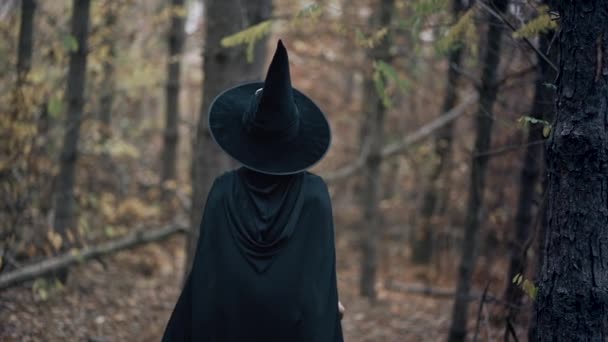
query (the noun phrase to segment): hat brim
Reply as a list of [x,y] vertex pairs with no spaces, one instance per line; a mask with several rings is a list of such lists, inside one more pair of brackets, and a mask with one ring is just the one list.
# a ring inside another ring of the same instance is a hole
[[294,100],[300,116],[300,125],[297,135],[288,141],[275,140],[271,138],[262,140],[250,135],[246,132],[242,117],[245,112],[249,107],[251,99],[257,89],[263,88],[265,82],[253,82],[240,85],[226,90],[216,97],[209,108],[208,117],[211,135],[215,142],[229,155],[244,166],[250,169],[267,174],[284,175],[297,173],[310,168],[320,161],[328,151],[331,141],[331,131],[327,118],[314,102],[305,95],[297,90],[293,89]]

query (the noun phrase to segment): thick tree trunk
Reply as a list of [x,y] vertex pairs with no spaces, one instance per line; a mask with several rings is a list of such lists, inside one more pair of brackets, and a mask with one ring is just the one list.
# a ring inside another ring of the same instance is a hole
[[[380,166],[382,159],[383,135],[384,118],[386,110],[381,97],[375,87],[371,69],[365,84],[366,122],[367,137],[362,137],[368,141],[370,148],[370,153],[365,163],[366,170],[364,178],[363,188],[361,192],[363,209],[363,216],[361,237],[361,246],[362,250],[361,263],[360,294],[374,301],[377,295],[375,287],[378,259],[378,244],[380,240],[380,217],[378,209],[381,188],[380,175]],[[381,0],[378,8],[374,13],[371,19],[371,27],[388,27],[391,23],[395,8],[395,0]],[[383,61],[390,64],[390,50],[391,42],[390,33],[370,51],[368,56],[370,64],[376,61]]]
[[54,198],[55,215],[53,228],[62,238],[62,250],[67,250],[76,240],[76,224],[74,208],[74,190],[80,123],[83,115],[85,80],[87,57],[87,39],[89,24],[89,16],[90,0],[74,0],[72,12],[71,33],[76,40],[78,47],[71,52],[67,80],[67,86],[65,97],[67,104],[67,115],[65,123],[65,132],[60,156],[59,171],[56,180]]
[[[492,110],[497,94],[497,70],[499,65],[503,22],[490,14],[483,61],[478,109],[475,116],[476,130],[476,136],[472,159],[468,204],[465,222],[461,261],[458,269],[457,292],[453,308],[451,325],[448,338],[449,342],[458,342],[466,340],[469,301],[465,299],[470,291],[473,271],[475,266],[475,257],[476,239],[478,234],[483,203],[483,195],[485,187],[485,175],[489,156],[485,153],[490,149],[493,118]],[[506,12],[508,0],[494,0],[490,3],[494,9],[500,13]]]
[[21,18],[19,35],[18,48],[17,68],[18,82],[19,87],[23,81],[31,68],[31,63],[33,48],[34,19],[36,7],[36,0],[22,0],[21,7]]
[[537,341],[608,341],[608,123],[608,2],[602,0],[558,1],[558,8],[561,20],[559,37],[560,43],[559,77],[557,87],[557,113],[552,134],[548,142],[547,155],[548,187],[548,225],[546,234],[545,259],[543,265],[536,304],[537,322]]
[[[411,247],[412,253],[412,260],[414,263],[427,264],[431,261],[433,242],[433,235],[434,229],[433,216],[436,211],[439,192],[442,191],[440,181],[445,168],[449,164],[449,160],[452,149],[453,131],[454,123],[452,122],[447,125],[438,131],[435,141],[435,157],[437,160],[431,171],[426,190],[425,189],[421,211],[421,217],[415,232]],[[442,108],[442,113],[446,113],[449,109],[453,108],[457,100],[458,82],[461,74],[457,71],[462,59],[463,47],[459,46],[450,52],[448,58],[449,63],[445,96]],[[463,4],[461,0],[453,0],[452,9],[453,17],[456,22],[466,8]]]
[[178,125],[180,115],[179,110],[180,77],[181,69],[181,57],[185,38],[184,23],[184,16],[176,11],[177,8],[183,8],[184,4],[184,0],[171,0],[170,5],[172,9],[171,23],[168,35],[168,54],[167,71],[166,92],[165,123],[164,142],[161,160],[161,192],[163,201],[167,201],[172,193],[166,183],[176,179],[176,170],[177,150],[179,138]]
[[[505,341],[510,341],[510,335],[507,324],[514,322],[518,315],[518,307],[521,303],[523,292],[512,280],[517,274],[525,274],[527,263],[527,248],[531,242],[533,225],[541,221],[533,218],[538,215],[542,215],[541,208],[536,206],[540,202],[538,186],[544,166],[543,159],[543,145],[534,143],[543,139],[543,124],[530,124],[526,141],[527,145],[521,170],[517,210],[515,218],[515,232],[510,243],[510,258],[507,276],[507,284],[504,295],[505,302],[512,304],[507,307],[506,320],[506,326],[504,336]],[[554,115],[550,114],[554,109],[554,90],[549,86],[555,79],[555,71],[542,59],[538,57],[536,69],[535,93],[530,114],[538,120],[548,120]],[[550,40],[553,32],[541,34],[539,40],[539,50],[545,53],[548,49]],[[551,53],[548,58],[555,57],[555,53]]]
[[104,11],[104,18],[103,23],[107,32],[104,36],[102,43],[108,52],[108,56],[102,61],[103,74],[101,84],[101,94],[99,102],[99,120],[101,124],[101,131],[102,143],[111,136],[111,130],[112,108],[114,99],[115,87],[115,74],[114,70],[115,56],[116,51],[115,46],[116,37],[115,32],[117,9],[118,4],[113,1],[106,1]]
[[206,195],[214,178],[220,173],[222,165],[226,165],[226,158],[212,140],[207,128],[207,114],[208,108],[214,98],[222,91],[241,82],[261,79],[264,71],[266,51],[266,40],[259,41],[255,49],[253,63],[246,63],[245,47],[227,48],[221,47],[220,42],[223,37],[239,31],[269,18],[272,13],[272,0],[249,1],[245,2],[234,0],[210,0],[205,2],[206,24],[206,34],[203,57],[203,68],[204,80],[202,92],[202,100],[195,139],[193,143],[192,184],[193,191],[190,218],[191,235],[188,240],[186,266],[186,272],[189,272],[199,232],[199,228],[205,203]]

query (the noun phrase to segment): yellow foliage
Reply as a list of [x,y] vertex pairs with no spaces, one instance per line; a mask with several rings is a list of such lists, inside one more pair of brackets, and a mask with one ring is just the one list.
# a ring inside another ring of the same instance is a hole
[[512,282],[520,287],[523,291],[525,293],[533,300],[535,300],[537,296],[538,292],[538,289],[534,283],[528,279],[525,279],[521,273],[517,273],[512,280]]
[[164,8],[154,16],[152,18],[155,24],[163,24],[167,22],[174,16],[181,17],[185,17],[187,14],[187,9],[183,6],[175,5],[171,5]]
[[557,26],[556,22],[552,19],[548,12],[549,10],[547,6],[542,6],[538,8],[538,16],[527,23],[520,28],[512,34],[514,38],[530,38],[542,33],[555,29]]
[[36,120],[34,114],[37,103],[35,94],[38,85],[25,83],[20,86],[15,88],[4,97],[0,98],[0,104],[9,104],[0,111],[0,138],[3,142],[0,148],[0,171],[10,168],[14,168],[24,163],[32,150],[32,146],[36,137],[37,129]]
[[54,296],[58,294],[65,289],[61,282],[57,279],[52,280],[48,280],[45,278],[37,278],[32,285],[32,291],[34,295],[36,301],[41,301],[43,302],[48,300]]
[[187,15],[187,11],[184,6],[183,6],[176,5],[172,6],[170,10],[171,10],[173,16],[181,17],[185,17]]
[[176,180],[172,179],[171,179],[164,181],[162,185],[163,189],[169,190],[173,191],[177,189],[177,184]]
[[427,16],[436,13],[442,9],[449,6],[449,0],[419,0],[411,1],[409,5],[413,8],[414,16]]
[[[140,152],[138,148],[131,143],[117,137],[113,137],[102,144],[95,143],[87,147],[87,152],[98,155],[105,153],[114,158],[132,158],[134,159],[140,157]],[[99,132],[94,131],[90,134],[95,134]]]
[[145,61],[134,64],[128,63],[122,63],[116,66],[116,84],[119,85],[119,90],[127,92],[138,92],[142,89],[148,88],[159,85],[164,76],[163,70],[154,62],[146,61],[146,57],[137,55],[142,52],[133,51],[133,55],[128,58],[130,60],[143,60]]
[[[254,52],[255,44],[266,36],[270,34],[272,26],[275,20],[272,19],[266,20],[240,31],[225,37],[221,41],[221,45],[224,47],[232,47],[240,45],[247,45],[246,56],[248,62],[252,62],[254,57]],[[299,11],[287,21],[294,29],[303,23],[310,24],[318,19],[322,13],[322,8],[317,4],[312,4]]]
[[101,193],[100,199],[98,204],[99,206],[99,210],[103,218],[108,222],[114,222],[116,218],[116,200],[114,194],[107,192]]
[[385,38],[388,33],[388,27],[381,27],[370,35],[366,36],[359,30],[357,30],[356,35],[356,44],[363,47],[368,48],[372,48],[374,47]]
[[443,36],[437,43],[437,48],[440,53],[446,53],[461,46],[468,46],[473,55],[476,51],[476,30],[474,20],[474,11],[472,7],[464,13],[456,22],[455,24],[451,26]]
[[149,205],[145,203],[138,198],[130,197],[119,203],[119,204],[116,210],[116,219],[122,222],[132,222],[140,220],[148,220],[157,217],[159,212],[158,207]]
[[322,7],[318,4],[311,4],[298,11],[289,21],[290,26],[295,29],[303,24],[310,24],[316,22],[320,17],[323,11]]
[[225,37],[221,40],[221,45],[224,47],[232,47],[244,44],[247,44],[247,61],[252,63],[254,56],[254,50],[256,42],[262,39],[269,34],[272,26],[272,20],[267,20],[261,22],[246,29],[229,36]]
[[55,251],[59,251],[63,243],[63,240],[60,234],[51,229],[47,231],[47,239],[49,242],[53,247]]

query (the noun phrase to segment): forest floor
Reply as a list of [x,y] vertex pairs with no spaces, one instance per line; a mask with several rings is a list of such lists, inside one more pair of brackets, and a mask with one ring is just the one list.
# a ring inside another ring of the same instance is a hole
[[[45,300],[40,300],[30,284],[0,292],[0,341],[158,341],[179,293],[184,254],[182,237],[174,237],[163,242],[151,244],[88,263],[71,269],[69,281],[65,287]],[[346,314],[342,323],[346,341],[443,341],[447,335],[451,316],[452,300],[390,290],[379,284],[379,300],[373,305],[357,295],[358,277],[358,255],[354,252],[356,244],[352,233],[344,232],[339,234],[337,247],[339,288],[341,300],[346,308]],[[407,284],[423,284],[428,281],[428,271],[408,265],[404,256],[399,253],[383,260],[384,267],[379,271],[383,280],[390,278],[392,282]],[[502,325],[488,319],[493,305],[487,304],[482,311],[478,341],[501,341]],[[455,272],[451,271],[435,277],[432,281],[433,287],[450,288]],[[469,337],[473,335],[477,322],[479,300],[470,304]],[[522,328],[517,328],[520,340],[525,340]],[[477,292],[484,288],[482,279],[476,286]],[[497,292],[501,285],[490,287]]]

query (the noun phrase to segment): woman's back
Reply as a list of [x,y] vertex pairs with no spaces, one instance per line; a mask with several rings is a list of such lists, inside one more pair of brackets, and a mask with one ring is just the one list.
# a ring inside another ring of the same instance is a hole
[[[201,233],[192,271],[167,328],[164,341],[192,340],[197,341],[341,341],[342,337],[337,304],[338,300],[335,271],[334,234],[330,201],[326,186],[320,177],[304,172],[288,176],[270,176],[242,168],[225,174],[216,180],[209,194],[201,227]],[[189,337],[181,338],[182,332],[189,332]]]

